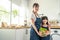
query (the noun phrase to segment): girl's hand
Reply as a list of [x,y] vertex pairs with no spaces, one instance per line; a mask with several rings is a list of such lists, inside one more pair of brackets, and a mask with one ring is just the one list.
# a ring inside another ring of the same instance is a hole
[[39,32],[39,36],[42,36],[42,32]]
[[51,33],[48,31],[47,30],[46,35],[49,35]]

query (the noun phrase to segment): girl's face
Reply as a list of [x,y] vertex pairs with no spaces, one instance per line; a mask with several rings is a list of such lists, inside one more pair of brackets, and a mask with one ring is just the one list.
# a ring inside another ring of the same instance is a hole
[[43,22],[45,24],[49,21],[46,19],[44,19]]
[[37,13],[39,9],[39,7],[34,6],[33,9],[34,12]]

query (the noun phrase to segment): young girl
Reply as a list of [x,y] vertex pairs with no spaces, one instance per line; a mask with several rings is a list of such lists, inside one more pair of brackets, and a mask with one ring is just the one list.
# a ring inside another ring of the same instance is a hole
[[[42,19],[42,23],[39,31],[41,35],[40,35],[41,37],[41,40],[50,40],[50,26],[48,22],[48,18],[45,16],[43,16]],[[45,33],[42,34],[42,31],[45,31]],[[46,35],[44,36],[42,36],[44,34]]]

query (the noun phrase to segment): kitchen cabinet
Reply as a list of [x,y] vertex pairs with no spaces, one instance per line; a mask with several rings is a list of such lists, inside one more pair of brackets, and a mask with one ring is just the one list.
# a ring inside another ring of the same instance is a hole
[[60,29],[51,29],[51,36],[52,40],[59,40],[60,38]]
[[0,29],[0,40],[15,40],[15,29]]
[[23,29],[0,29],[0,40],[29,40],[30,38],[30,29],[25,29],[27,28]]
[[16,29],[16,40],[29,40],[30,38],[30,29]]
[[[30,40],[30,28],[24,28],[22,29],[0,29],[0,40]],[[53,40],[59,40],[60,38],[60,29],[51,29],[51,36]],[[57,32],[56,33],[56,31],[57,31]]]
[[25,29],[16,29],[16,40],[24,40],[25,36]]

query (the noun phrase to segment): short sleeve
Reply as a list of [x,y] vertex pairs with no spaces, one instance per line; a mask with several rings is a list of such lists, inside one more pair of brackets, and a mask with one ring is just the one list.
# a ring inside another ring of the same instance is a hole
[[32,20],[33,18],[35,22],[36,20],[36,18],[34,14],[32,14],[31,17]]

